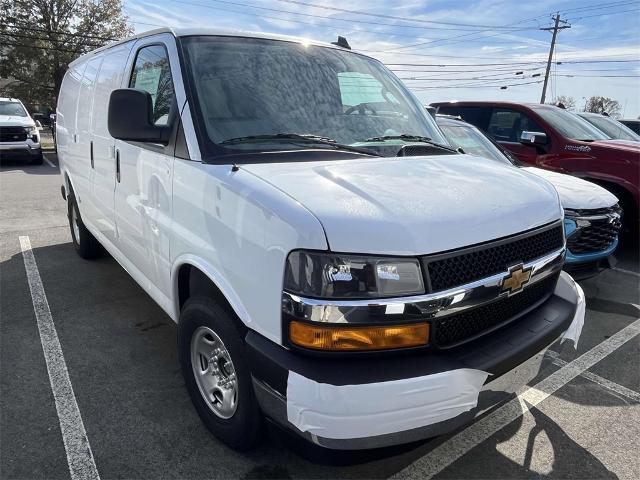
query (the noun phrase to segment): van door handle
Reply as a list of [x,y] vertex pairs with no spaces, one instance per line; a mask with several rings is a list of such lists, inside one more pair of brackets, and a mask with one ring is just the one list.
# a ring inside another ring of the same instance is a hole
[[94,154],[93,141],[90,141],[90,155],[91,167],[93,170],[94,166]]
[[120,169],[120,154],[119,150],[116,149],[115,155],[116,157],[116,179],[119,184],[121,180]]

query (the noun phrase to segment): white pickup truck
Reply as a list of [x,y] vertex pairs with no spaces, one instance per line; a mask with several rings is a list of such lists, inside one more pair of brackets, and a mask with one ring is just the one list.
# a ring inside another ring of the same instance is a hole
[[331,45],[283,37],[198,29],[161,29],[130,38],[90,53],[72,63],[64,79],[57,108],[58,153],[73,242],[82,258],[95,257],[103,246],[177,323],[179,356],[187,389],[202,420],[218,438],[238,449],[248,449],[260,439],[264,417],[321,446],[336,449],[361,449],[408,442],[449,431],[472,418],[482,385],[521,365],[565,333],[576,342],[585,316],[582,291],[562,269],[565,253],[562,211],[555,188],[536,175],[495,163],[480,164],[454,151],[414,96],[379,61],[352,51],[343,38]]
[[43,163],[43,158],[40,140],[40,133],[37,124],[29,114],[20,100],[15,98],[4,98],[0,97],[0,159],[5,158],[27,158],[31,164],[40,165]]

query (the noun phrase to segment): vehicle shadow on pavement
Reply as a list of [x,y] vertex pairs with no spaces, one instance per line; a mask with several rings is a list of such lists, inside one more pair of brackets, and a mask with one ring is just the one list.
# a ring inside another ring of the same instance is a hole
[[6,157],[4,155],[0,157],[0,171],[10,171],[21,170],[28,174],[39,175],[60,175],[58,168],[53,168],[45,162],[41,165],[32,165],[28,159]]
[[[216,440],[201,423],[185,391],[176,354],[176,332],[173,323],[113,259],[106,254],[96,261],[88,262],[77,257],[71,242],[34,248],[34,253],[66,360],[70,376],[98,468],[103,478],[123,477],[150,478],[166,477],[199,478],[205,471],[217,478],[269,479],[276,478],[385,478],[399,471],[443,442],[447,437],[385,449],[339,452],[325,450],[302,441],[289,433],[273,427],[264,443],[251,453],[237,453]],[[485,478],[489,477],[544,478],[570,477],[613,478],[613,474],[594,456],[575,442],[550,418],[534,408],[443,471],[442,478]],[[18,253],[1,263],[3,318],[23,318],[32,313],[26,281],[22,254]],[[532,419],[535,423],[527,442],[524,466],[502,453],[500,445],[514,438],[520,449],[523,423]],[[544,433],[554,454],[550,472],[542,474],[530,468],[540,455],[534,447]],[[482,391],[479,405],[506,403],[515,395]],[[30,407],[12,417],[3,419],[0,428],[6,432],[5,422],[17,422],[10,429],[27,428]],[[621,398],[596,396],[588,403],[606,406],[626,403]],[[21,329],[14,328],[1,342],[14,342]],[[541,376],[550,373],[550,363],[542,363]],[[3,400],[10,401],[13,394],[3,391]],[[579,392],[569,400],[575,402]]]
[[[571,439],[557,423],[537,408],[529,406],[529,412],[514,421],[474,449],[462,459],[455,462],[437,478],[474,478],[556,478],[618,478],[606,466],[591,453]],[[486,452],[495,452],[495,455],[487,457]],[[524,437],[523,433],[527,428],[529,433]],[[506,450],[511,455],[502,454]]]

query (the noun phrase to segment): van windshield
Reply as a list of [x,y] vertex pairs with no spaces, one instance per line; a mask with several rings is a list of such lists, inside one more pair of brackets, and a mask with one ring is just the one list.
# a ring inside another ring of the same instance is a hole
[[286,41],[235,37],[193,36],[182,39],[199,119],[203,127],[199,131],[211,155],[249,151],[268,151],[315,148],[314,140],[366,150],[370,144],[394,141],[402,144],[401,135],[445,145],[446,141],[431,118],[420,104],[395,76],[376,60],[345,50]]
[[21,103],[12,101],[0,101],[0,115],[12,116],[27,117],[27,113]]
[[539,115],[562,135],[567,138],[575,140],[590,141],[611,139],[607,135],[602,132],[585,120],[577,115],[555,106],[541,106],[533,108]]

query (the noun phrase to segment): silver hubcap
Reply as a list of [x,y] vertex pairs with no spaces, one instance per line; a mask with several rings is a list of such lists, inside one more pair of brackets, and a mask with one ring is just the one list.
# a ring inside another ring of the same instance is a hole
[[72,207],[72,217],[71,222],[75,239],[77,243],[80,243],[80,233],[79,222],[77,214],[76,209],[75,207]]
[[200,392],[210,409],[219,417],[227,419],[233,416],[237,408],[238,390],[238,384],[234,367],[229,353],[224,344],[214,331],[207,327],[201,326],[193,333],[191,341],[191,361],[193,373]]

